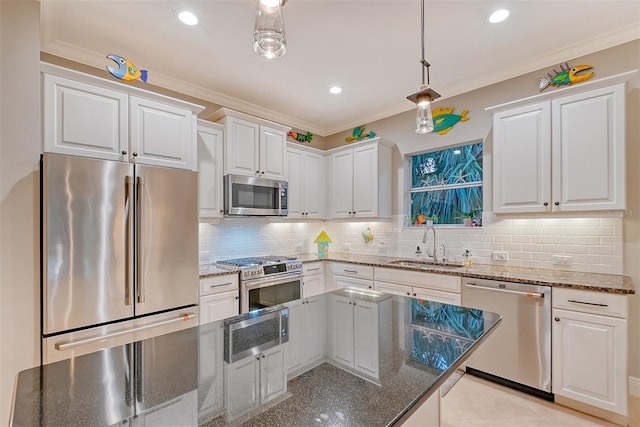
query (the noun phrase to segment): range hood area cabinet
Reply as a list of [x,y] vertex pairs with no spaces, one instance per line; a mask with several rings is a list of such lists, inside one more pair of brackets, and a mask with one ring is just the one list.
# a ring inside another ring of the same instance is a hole
[[626,208],[625,191],[625,82],[606,87],[591,90],[494,113],[493,120],[494,143],[493,150],[494,161],[493,176],[494,213],[505,213],[568,212],[602,210],[622,210]]
[[253,116],[222,107],[212,115],[209,120],[223,124],[225,128],[224,139],[224,175],[232,174],[281,180],[285,179],[286,143],[287,133],[291,128]]
[[288,182],[288,218],[295,219],[324,219],[326,215],[325,207],[326,193],[326,158],[322,151],[301,146],[297,144],[288,144],[287,151],[287,167],[286,174]]
[[392,156],[391,147],[378,138],[374,138],[363,142],[330,150],[328,160],[329,192],[328,196],[329,212],[328,216],[333,219],[344,218],[350,219],[365,218],[391,218],[391,168]]
[[149,165],[193,170],[197,168],[196,127],[197,114],[205,108],[200,106],[119,83],[50,64],[41,63],[43,119],[43,152],[48,152]]

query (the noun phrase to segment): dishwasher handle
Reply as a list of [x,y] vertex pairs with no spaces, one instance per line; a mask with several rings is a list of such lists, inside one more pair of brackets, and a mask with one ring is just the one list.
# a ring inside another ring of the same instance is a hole
[[473,283],[466,283],[465,285],[467,288],[478,289],[503,293],[515,294],[537,299],[544,299],[544,293],[531,292],[527,292],[508,289],[496,288],[489,287],[477,285]]

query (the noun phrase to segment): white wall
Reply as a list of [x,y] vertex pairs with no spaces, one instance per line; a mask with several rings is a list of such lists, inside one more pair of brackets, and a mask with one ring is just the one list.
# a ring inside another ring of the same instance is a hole
[[0,5],[0,277],[0,424],[6,424],[8,420],[15,376],[18,371],[35,366],[39,363],[39,203],[39,189],[38,164],[40,152],[39,23],[39,3],[32,1],[13,1],[1,0]]

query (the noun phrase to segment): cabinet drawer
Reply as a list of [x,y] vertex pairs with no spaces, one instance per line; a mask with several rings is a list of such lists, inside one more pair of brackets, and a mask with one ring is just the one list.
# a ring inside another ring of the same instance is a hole
[[440,291],[429,289],[414,287],[412,296],[419,299],[433,301],[445,304],[450,304],[460,306],[461,304],[461,295],[457,293]]
[[310,276],[324,274],[324,266],[323,262],[313,262],[311,263],[304,263],[303,266],[303,274],[306,276]]
[[373,267],[346,263],[337,263],[333,262],[331,266],[333,274],[342,276],[355,277],[359,278],[373,280]]
[[239,279],[237,275],[224,275],[222,276],[218,276],[202,279],[200,281],[200,296],[230,291],[239,291]]
[[409,285],[428,289],[443,290],[451,292],[460,292],[461,284],[461,278],[458,276],[453,276],[433,273],[423,272],[407,271],[395,269],[383,268],[375,268],[375,279],[381,281]]
[[628,318],[628,300],[627,296],[602,292],[556,288],[552,288],[552,299],[553,307],[574,311],[584,312],[624,318]]

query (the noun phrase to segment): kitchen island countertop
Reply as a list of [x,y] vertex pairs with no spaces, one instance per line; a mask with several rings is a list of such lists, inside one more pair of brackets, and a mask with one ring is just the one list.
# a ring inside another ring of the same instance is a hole
[[[322,361],[288,381],[286,394],[267,405],[259,406],[241,418],[228,419],[227,372],[231,365],[223,361],[225,346],[224,322],[220,321],[30,369],[20,372],[16,380],[12,416],[13,426],[104,425],[145,424],[219,426],[233,425],[254,426],[364,425],[371,426],[386,426],[405,421],[418,406],[427,400],[500,323],[501,317],[494,313],[433,302],[377,293],[380,297],[378,314],[382,327],[369,340],[377,335],[380,352],[380,372],[378,378],[368,378],[337,362],[330,356],[328,348]],[[343,290],[317,295],[324,310],[320,322],[324,322],[328,338],[332,328],[343,328],[332,310],[339,298],[349,298],[359,305],[374,302],[376,297],[360,296],[362,290]],[[286,354],[293,340],[302,338],[291,333],[283,349]],[[313,326],[307,333],[323,329]]]
[[394,261],[405,260],[411,260],[406,258],[371,255],[363,255],[348,253],[330,253],[328,258],[318,258],[315,253],[297,255],[303,262],[326,261],[332,261],[371,266],[413,271],[429,272],[441,274],[495,280],[504,280],[512,282],[551,286],[620,294],[635,294],[631,277],[623,275],[592,273],[562,270],[556,270],[533,268],[502,266],[486,264],[475,264],[470,268],[459,267],[455,269],[427,263],[420,266],[414,266],[393,264]]

